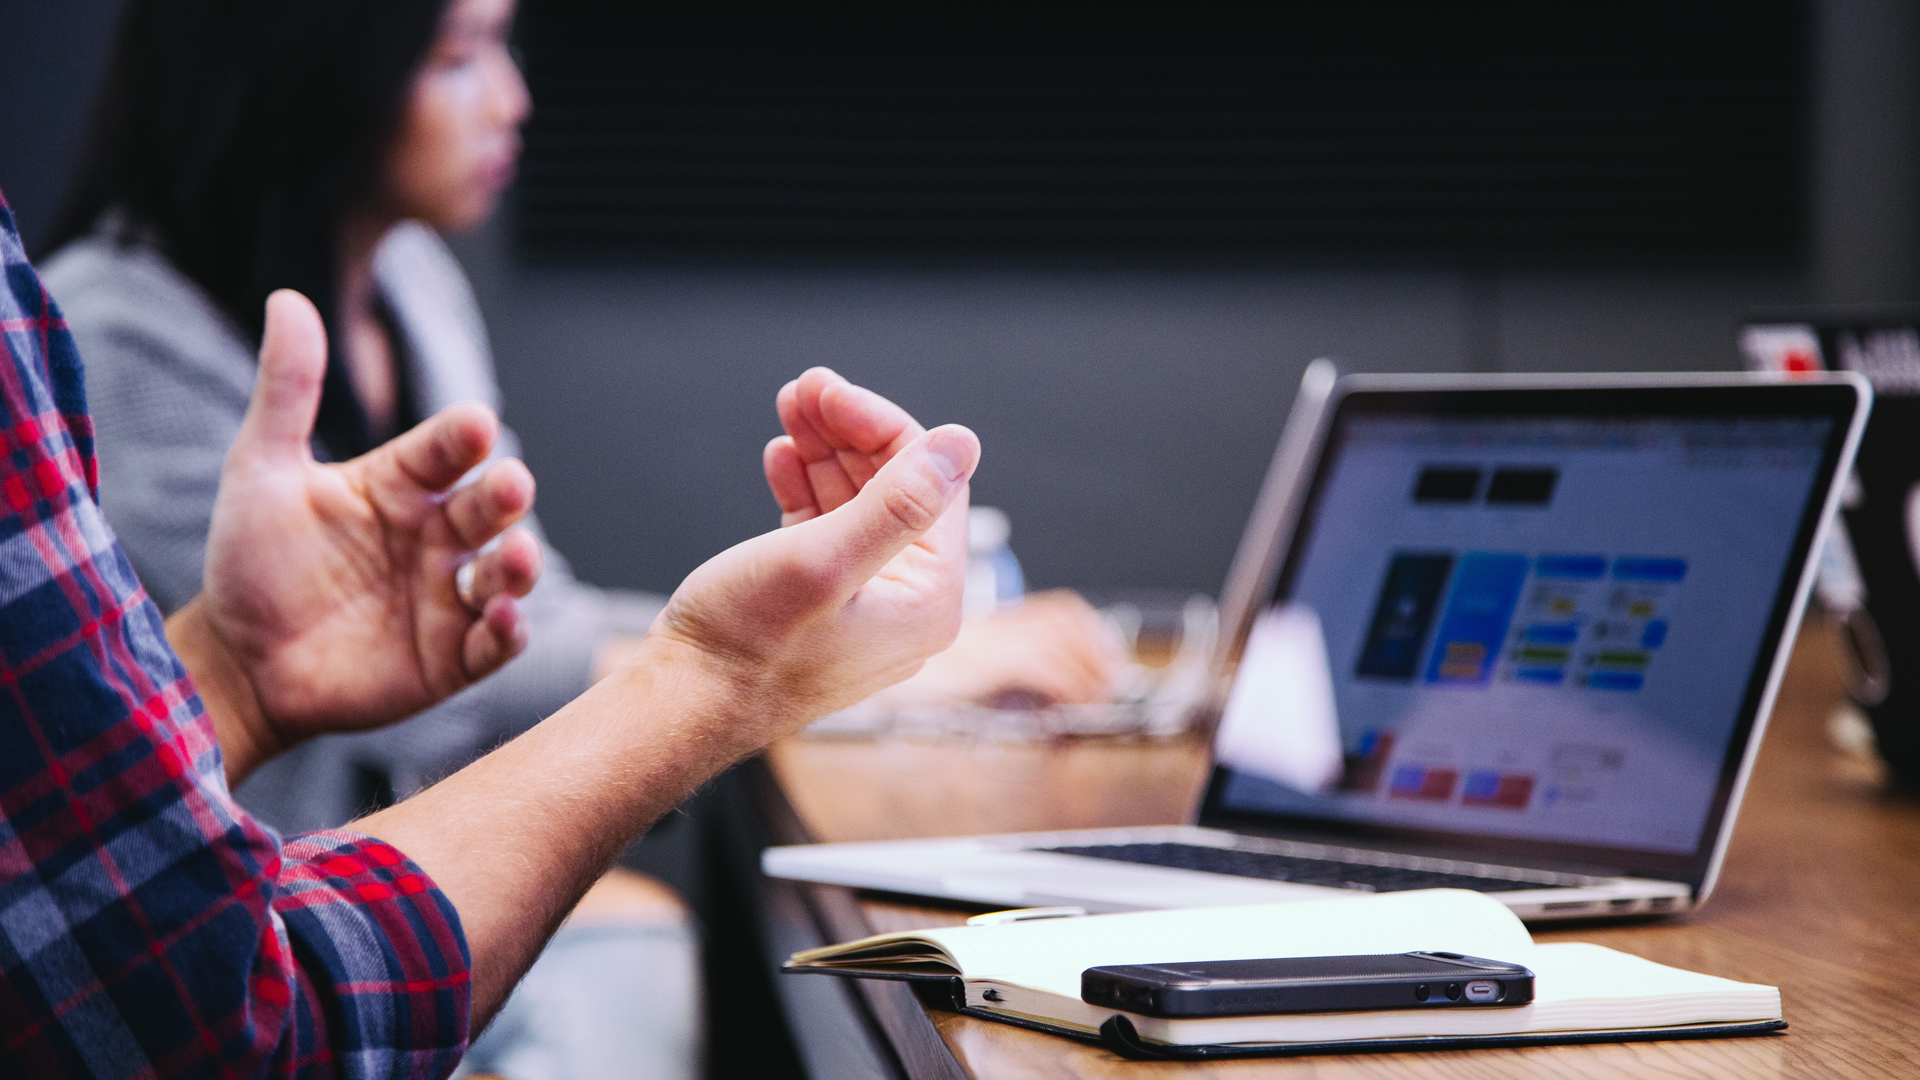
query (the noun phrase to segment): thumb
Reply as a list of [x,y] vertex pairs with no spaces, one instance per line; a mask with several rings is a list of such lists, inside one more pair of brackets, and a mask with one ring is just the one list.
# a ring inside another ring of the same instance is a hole
[[980,458],[980,443],[974,432],[960,425],[945,425],[922,435],[893,457],[846,505],[789,531],[812,533],[805,539],[848,573],[855,587],[877,574],[894,557],[934,528],[949,508],[965,497],[966,485]]
[[320,401],[327,360],[327,340],[324,324],[315,306],[303,294],[282,288],[269,296],[255,388],[233,449],[264,457],[306,456],[309,452],[309,442]]

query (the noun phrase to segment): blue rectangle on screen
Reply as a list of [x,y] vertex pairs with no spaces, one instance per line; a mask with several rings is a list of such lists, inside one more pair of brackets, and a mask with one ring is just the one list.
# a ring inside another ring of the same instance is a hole
[[1471,552],[1460,559],[1426,669],[1425,680],[1434,683],[1471,684],[1486,682],[1501,651],[1527,575],[1529,560],[1520,554]]
[[1562,624],[1536,624],[1528,626],[1525,631],[1525,639],[1528,643],[1547,644],[1572,644],[1578,639],[1579,626],[1576,622]]
[[1550,554],[1541,556],[1536,560],[1535,574],[1543,578],[1590,580],[1602,578],[1606,570],[1606,559],[1598,555],[1581,555]]
[[1587,678],[1588,686],[1596,689],[1622,691],[1636,691],[1642,688],[1645,676],[1637,672],[1624,672],[1596,671],[1590,673]]
[[1650,649],[1659,648],[1664,642],[1667,635],[1668,625],[1664,619],[1657,619],[1648,622],[1643,629],[1641,644],[1642,648]]
[[1514,680],[1554,685],[1564,682],[1565,673],[1563,669],[1557,668],[1524,668],[1514,670],[1513,675]]
[[1661,582],[1680,582],[1686,574],[1687,566],[1685,559],[1670,558],[1619,557],[1614,562],[1612,576],[1615,580]]
[[1492,772],[1470,772],[1467,777],[1462,793],[1466,799],[1491,800],[1497,795],[1500,786],[1501,774]]

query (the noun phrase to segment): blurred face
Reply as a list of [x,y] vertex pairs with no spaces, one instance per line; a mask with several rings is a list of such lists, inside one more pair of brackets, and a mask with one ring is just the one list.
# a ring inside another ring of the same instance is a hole
[[473,226],[486,217],[514,174],[520,147],[519,127],[529,113],[531,100],[506,43],[517,0],[453,0],[423,67],[415,78],[398,134],[385,163],[383,179],[384,209],[449,232]]

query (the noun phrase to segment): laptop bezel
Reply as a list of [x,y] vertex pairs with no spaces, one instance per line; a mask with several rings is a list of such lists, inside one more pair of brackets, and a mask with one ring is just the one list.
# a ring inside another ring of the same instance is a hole
[[1288,428],[1305,423],[1310,454],[1286,453],[1304,439],[1298,430],[1287,431],[1224,592],[1227,652],[1219,668],[1223,685],[1236,664],[1251,621],[1287,587],[1298,567],[1333,460],[1332,439],[1345,417],[1363,411],[1416,415],[1671,416],[1824,416],[1834,421],[1753,666],[1706,820],[1693,852],[1683,854],[1356,823],[1295,815],[1246,813],[1222,805],[1227,770],[1216,764],[1196,816],[1200,825],[1280,838],[1329,841],[1424,854],[1445,853],[1543,869],[1685,882],[1702,899],[1712,887],[1791,647],[1812,586],[1816,551],[1837,508],[1845,468],[1857,448],[1873,393],[1862,378],[1847,372],[1786,380],[1749,374],[1581,375],[1347,376],[1328,387],[1302,386],[1325,401],[1296,410]]

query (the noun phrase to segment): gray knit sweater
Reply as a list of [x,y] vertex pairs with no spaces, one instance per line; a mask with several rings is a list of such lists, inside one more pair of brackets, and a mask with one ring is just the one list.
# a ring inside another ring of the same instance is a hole
[[[165,612],[179,608],[201,588],[207,531],[223,459],[244,415],[255,378],[255,349],[210,298],[149,246],[120,246],[98,235],[67,246],[42,267],[46,284],[67,318],[85,365],[89,404],[95,423],[103,510],[148,591]],[[364,809],[368,792],[387,785],[401,798],[533,724],[585,689],[595,648],[610,633],[643,633],[665,600],[659,596],[595,588],[575,580],[565,559],[548,545],[543,580],[525,604],[532,631],[529,650],[491,678],[426,713],[381,731],[316,739],[262,767],[237,794],[242,804],[283,831],[337,827]],[[392,230],[376,251],[375,279],[397,326],[420,416],[465,399],[500,405],[486,333],[468,283],[446,246],[426,227],[408,222]],[[517,438],[504,429],[496,455],[517,455]]]

